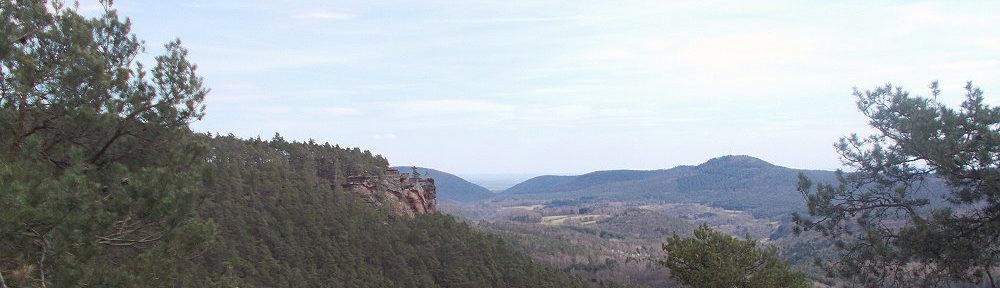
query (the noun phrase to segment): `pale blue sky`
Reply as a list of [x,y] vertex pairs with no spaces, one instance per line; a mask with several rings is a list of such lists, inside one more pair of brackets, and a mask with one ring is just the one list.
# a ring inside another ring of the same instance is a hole
[[[287,139],[327,141],[367,149],[386,156],[393,165],[419,165],[457,173],[548,173],[569,174],[608,169],[656,169],[697,163],[725,154],[749,154],[782,166],[826,169],[840,167],[831,145],[839,136],[866,129],[864,119],[855,110],[851,87],[869,88],[890,81],[922,95],[931,80],[941,80],[947,103],[961,101],[963,81],[972,80],[985,89],[990,101],[1000,92],[1000,24],[995,20],[1000,1],[911,2],[907,1],[731,1],[392,1],[139,1],[117,0],[116,8],[134,21],[134,31],[147,42],[151,55],[172,38],[181,38],[213,92],[207,97],[207,118],[193,125],[196,130],[268,138],[278,131]],[[85,0],[80,9],[91,14],[98,6]]]

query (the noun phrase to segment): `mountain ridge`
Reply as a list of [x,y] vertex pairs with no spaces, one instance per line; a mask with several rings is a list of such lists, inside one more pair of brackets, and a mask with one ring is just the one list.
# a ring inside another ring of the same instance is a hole
[[498,194],[496,198],[559,199],[563,200],[582,199],[591,199],[607,201],[618,201],[641,199],[668,202],[696,202],[736,210],[746,210],[762,216],[774,216],[798,211],[804,207],[804,201],[800,193],[794,190],[800,173],[816,181],[830,183],[835,179],[833,171],[796,169],[775,165],[755,157],[744,155],[726,155],[713,158],[697,165],[682,165],[667,169],[649,170],[606,170],[571,176],[561,176],[545,175],[526,180]]

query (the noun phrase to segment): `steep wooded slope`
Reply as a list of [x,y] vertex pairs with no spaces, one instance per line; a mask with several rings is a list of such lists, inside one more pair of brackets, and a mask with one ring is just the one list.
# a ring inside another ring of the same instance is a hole
[[477,231],[449,216],[434,214],[418,215],[414,218],[400,216],[385,204],[378,209],[342,188],[346,175],[368,171],[384,171],[385,159],[357,149],[345,149],[327,144],[286,142],[278,137],[271,141],[241,140],[230,136],[205,139],[211,148],[210,160],[204,169],[205,198],[198,215],[217,223],[219,232],[216,242],[197,258],[202,268],[193,272],[211,286],[240,287],[576,287],[585,285],[581,280],[534,264],[529,258],[513,251],[496,237]]

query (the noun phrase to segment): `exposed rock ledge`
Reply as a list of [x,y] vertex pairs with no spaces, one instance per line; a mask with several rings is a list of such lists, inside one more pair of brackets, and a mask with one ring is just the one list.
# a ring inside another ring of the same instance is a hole
[[423,178],[405,173],[400,173],[397,169],[387,168],[383,179],[376,176],[350,176],[344,186],[346,190],[359,194],[366,202],[376,207],[387,205],[401,215],[412,217],[416,215],[436,212],[436,189],[433,178]]

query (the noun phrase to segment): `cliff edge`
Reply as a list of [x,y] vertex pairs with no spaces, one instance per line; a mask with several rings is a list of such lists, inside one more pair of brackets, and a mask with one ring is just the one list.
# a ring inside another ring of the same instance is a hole
[[345,190],[353,192],[361,196],[364,201],[376,207],[382,207],[387,205],[399,214],[411,217],[422,214],[436,213],[436,187],[432,178],[421,178],[417,175],[412,175],[408,173],[400,173],[397,169],[387,168],[383,178],[376,176],[350,176],[344,186]]

